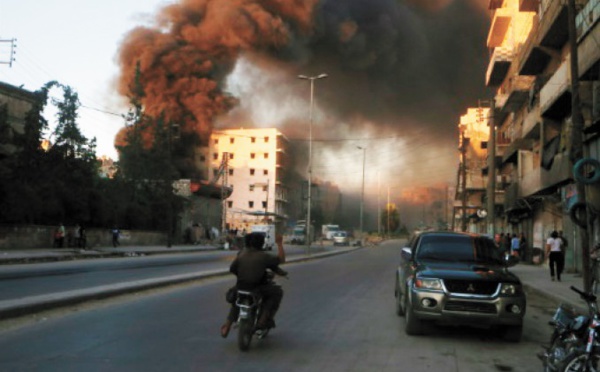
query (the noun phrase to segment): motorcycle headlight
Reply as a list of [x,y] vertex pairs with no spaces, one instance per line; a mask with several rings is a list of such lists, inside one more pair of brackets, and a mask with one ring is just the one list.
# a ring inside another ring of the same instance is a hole
[[517,295],[521,293],[522,290],[520,285],[516,284],[508,283],[502,283],[501,289],[500,292],[502,295],[511,296]]
[[415,280],[415,287],[417,288],[431,290],[441,291],[442,289],[442,284],[440,279],[434,278],[420,278]]

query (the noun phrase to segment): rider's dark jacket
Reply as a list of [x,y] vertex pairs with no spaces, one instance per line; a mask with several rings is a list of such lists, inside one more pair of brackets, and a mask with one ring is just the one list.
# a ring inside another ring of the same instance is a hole
[[279,270],[278,266],[280,262],[279,258],[262,251],[254,249],[243,249],[232,263],[229,271],[237,276],[237,288],[243,290],[251,290],[262,284],[267,269],[272,269],[275,273]]

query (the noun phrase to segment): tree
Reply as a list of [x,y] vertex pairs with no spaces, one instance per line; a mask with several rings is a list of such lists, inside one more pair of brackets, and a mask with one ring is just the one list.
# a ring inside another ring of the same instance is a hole
[[380,215],[382,229],[386,234],[390,234],[399,230],[400,224],[399,214],[395,204],[389,202],[386,206],[385,210],[381,212],[381,217]]

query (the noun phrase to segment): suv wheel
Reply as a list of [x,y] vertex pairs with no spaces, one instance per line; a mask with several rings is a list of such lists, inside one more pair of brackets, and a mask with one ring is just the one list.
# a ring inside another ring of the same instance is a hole
[[409,294],[407,289],[404,296],[405,324],[405,330],[406,334],[411,335],[421,335],[423,332],[423,326],[422,321],[415,316],[413,309],[408,299]]

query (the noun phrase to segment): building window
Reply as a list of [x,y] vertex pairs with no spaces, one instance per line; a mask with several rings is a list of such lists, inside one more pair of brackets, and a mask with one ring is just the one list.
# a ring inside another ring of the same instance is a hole
[[206,160],[206,157],[203,155],[200,156],[200,161],[203,162],[207,161]]
[[234,159],[234,154],[233,153],[229,153],[229,159]]
[[268,175],[268,170],[266,169],[263,170],[263,175]]
[[248,206],[249,204],[249,208],[253,208],[254,206],[254,201],[249,201]]
[[264,153],[264,159],[268,159],[269,157],[269,153]]
[[232,208],[233,204],[233,201],[229,201],[227,202],[228,204],[228,208]]
[[254,191],[255,186],[253,185],[249,185],[249,191],[252,191],[250,192]]
[[255,169],[251,168],[250,170],[250,174],[252,177],[255,173]]
[[255,153],[251,153],[250,155],[251,159],[255,159],[256,154]]
[[269,142],[269,137],[267,136],[264,137],[264,142],[267,143]]
[[230,144],[234,144],[235,140],[235,138],[231,137],[230,140]]
[[264,185],[266,186],[263,186],[263,191],[266,191],[264,192],[268,191],[268,185]]
[[214,139],[214,144],[218,144],[219,142],[219,140],[218,139]]
[[213,155],[213,159],[216,160],[218,160],[218,153],[214,153]]
[[251,137],[251,143],[255,143],[256,142],[256,138],[255,137]]
[[213,176],[216,177],[218,172],[218,170],[217,169],[213,169]]
[[234,169],[229,169],[229,175],[232,176],[233,176],[234,172]]
[[265,201],[262,202],[262,207],[265,208],[267,208],[267,202]]

